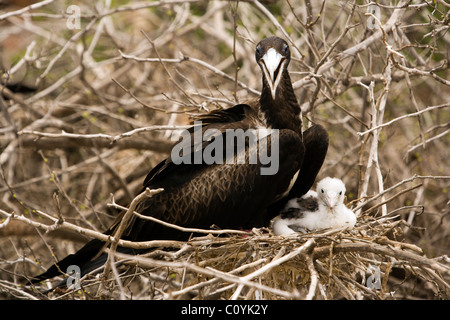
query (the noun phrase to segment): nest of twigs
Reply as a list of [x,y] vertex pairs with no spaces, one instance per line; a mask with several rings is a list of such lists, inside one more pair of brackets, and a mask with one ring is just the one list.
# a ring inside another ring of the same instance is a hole
[[[419,246],[403,242],[403,230],[409,227],[405,221],[386,216],[378,218],[362,216],[353,230],[328,230],[292,236],[274,236],[269,229],[255,229],[247,235],[242,234],[214,236],[210,234],[202,237],[193,238],[187,242],[174,242],[144,255],[128,256],[116,253],[115,257],[119,267],[113,267],[111,273],[84,277],[80,288],[75,290],[59,289],[45,295],[51,299],[195,299],[361,299],[403,299],[413,297],[447,299],[449,294],[450,267],[448,257],[427,258]],[[46,284],[34,289],[34,293],[42,297],[40,291]]]

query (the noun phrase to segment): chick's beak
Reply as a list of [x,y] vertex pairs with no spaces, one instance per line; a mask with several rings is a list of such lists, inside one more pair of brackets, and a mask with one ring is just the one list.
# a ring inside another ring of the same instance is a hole
[[331,194],[329,195],[327,195],[326,200],[327,204],[330,209],[330,212],[333,213],[334,213],[333,210],[336,205],[337,205],[338,201],[337,195]]
[[272,98],[275,100],[276,95],[276,91],[281,80],[282,76],[282,71],[286,62],[286,58],[275,50],[274,48],[270,48],[262,58],[260,59],[259,64],[261,65],[263,72],[268,84],[271,91]]

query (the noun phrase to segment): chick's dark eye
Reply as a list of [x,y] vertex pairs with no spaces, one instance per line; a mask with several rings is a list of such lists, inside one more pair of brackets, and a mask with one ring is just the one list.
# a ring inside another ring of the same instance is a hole
[[342,195],[342,191],[341,192],[340,190],[339,195]]
[[325,190],[321,189],[321,193],[324,193],[324,191]]

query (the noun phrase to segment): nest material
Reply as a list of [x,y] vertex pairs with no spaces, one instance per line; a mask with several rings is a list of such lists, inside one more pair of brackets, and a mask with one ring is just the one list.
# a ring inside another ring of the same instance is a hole
[[403,220],[392,221],[388,216],[376,219],[367,216],[362,218],[353,230],[331,230],[285,237],[272,235],[268,229],[253,230],[252,236],[233,235],[217,237],[210,235],[193,239],[181,245],[177,242],[173,249],[155,250],[143,256],[126,256],[117,254],[116,258],[122,262],[122,269],[114,268],[105,278],[97,277],[91,280],[83,281],[81,290],[53,292],[49,297],[58,299],[71,298],[90,299],[94,298],[173,299],[399,299],[414,297],[447,299],[449,292],[450,267],[447,257],[428,259],[418,246],[400,241],[406,224]]

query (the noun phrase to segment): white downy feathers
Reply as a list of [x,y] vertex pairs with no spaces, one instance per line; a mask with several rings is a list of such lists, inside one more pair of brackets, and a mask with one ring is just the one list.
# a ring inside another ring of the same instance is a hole
[[273,221],[273,231],[275,235],[284,235],[294,233],[298,231],[303,232],[331,228],[353,228],[356,222],[356,217],[352,210],[346,207],[344,202],[346,188],[341,179],[328,177],[320,181],[317,186],[316,192],[310,191],[300,198],[295,198],[290,200],[282,211]]

